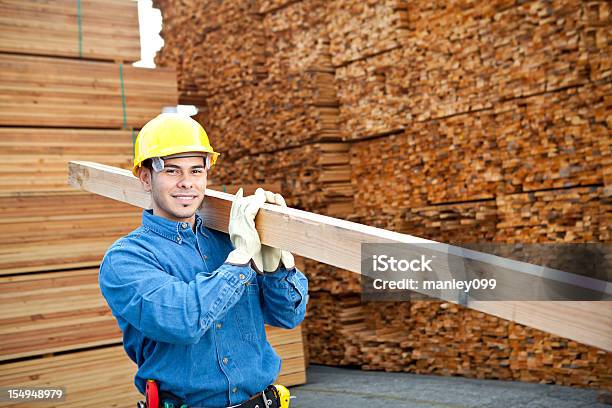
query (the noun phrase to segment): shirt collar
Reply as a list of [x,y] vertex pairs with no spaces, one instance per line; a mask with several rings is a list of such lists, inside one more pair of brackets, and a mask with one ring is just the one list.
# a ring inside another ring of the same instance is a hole
[[[143,210],[142,217],[142,225],[152,231],[163,237],[178,243],[182,242],[181,232],[189,231],[191,228],[190,224],[185,222],[175,222],[159,216],[154,215],[152,209]],[[204,229],[201,217],[196,214],[196,230],[204,234]]]

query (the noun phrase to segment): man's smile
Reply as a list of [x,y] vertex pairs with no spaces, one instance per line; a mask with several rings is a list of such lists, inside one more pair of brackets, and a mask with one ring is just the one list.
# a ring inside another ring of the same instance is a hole
[[177,201],[183,204],[190,204],[200,196],[198,194],[188,193],[179,193],[177,194],[172,194],[171,196]]

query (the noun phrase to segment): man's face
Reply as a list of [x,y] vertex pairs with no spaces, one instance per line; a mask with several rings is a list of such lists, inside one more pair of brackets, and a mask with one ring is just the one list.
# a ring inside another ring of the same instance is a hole
[[143,168],[140,174],[140,178],[146,191],[151,191],[154,214],[173,221],[195,223],[195,213],[203,202],[207,179],[207,172],[205,166],[205,157],[186,157],[184,158],[164,159],[164,169],[160,172],[156,172]]

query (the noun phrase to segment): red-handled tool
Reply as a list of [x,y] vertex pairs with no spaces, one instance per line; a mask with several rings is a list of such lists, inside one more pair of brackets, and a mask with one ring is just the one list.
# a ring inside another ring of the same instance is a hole
[[149,379],[146,384],[146,408],[159,408],[159,392],[157,384],[155,380]]

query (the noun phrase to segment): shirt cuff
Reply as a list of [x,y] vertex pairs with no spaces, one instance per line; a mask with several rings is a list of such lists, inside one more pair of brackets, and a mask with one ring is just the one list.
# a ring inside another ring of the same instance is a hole
[[234,286],[240,283],[245,284],[251,281],[255,273],[249,263],[242,265],[234,264],[227,262],[223,265],[228,266],[222,271],[221,275],[230,285]]
[[294,266],[293,268],[286,270],[283,265],[280,269],[272,273],[266,273],[264,277],[266,281],[266,286],[274,288],[282,288],[289,289],[290,300],[295,304],[295,310],[298,310],[306,304],[307,300],[307,287],[304,287],[304,282],[306,278],[302,276],[302,273]]

